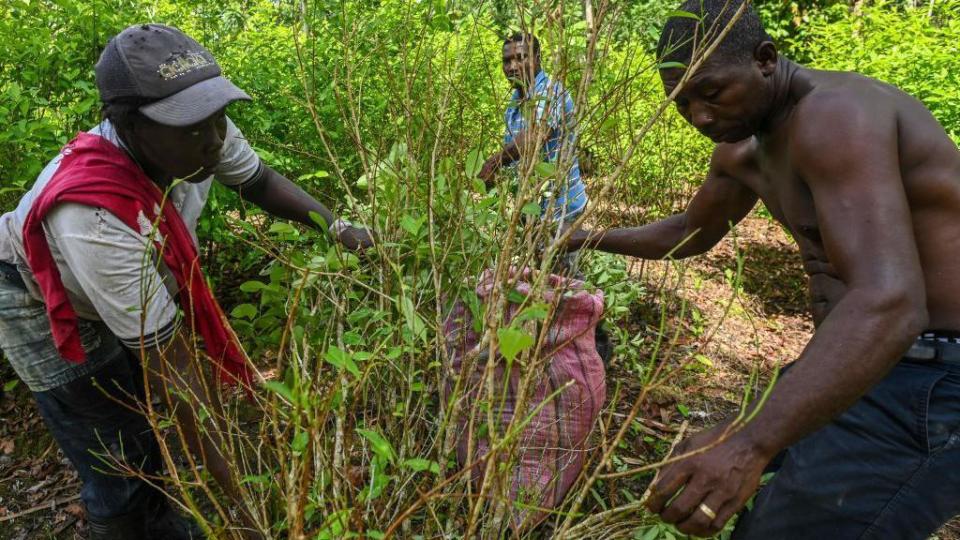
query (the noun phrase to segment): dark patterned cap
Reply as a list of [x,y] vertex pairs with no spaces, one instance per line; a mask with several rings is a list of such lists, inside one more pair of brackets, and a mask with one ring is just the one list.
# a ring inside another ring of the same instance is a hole
[[96,81],[103,103],[124,98],[140,98],[152,101],[139,109],[142,114],[161,124],[173,126],[188,126],[204,120],[234,101],[251,99],[247,94],[222,76],[220,68],[210,52],[178,29],[160,24],[143,24],[129,27],[109,41],[95,67]]

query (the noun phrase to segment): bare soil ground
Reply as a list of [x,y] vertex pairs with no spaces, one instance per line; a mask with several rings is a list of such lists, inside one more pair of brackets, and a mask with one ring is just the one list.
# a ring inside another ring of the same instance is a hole
[[[749,217],[738,229],[737,235],[724,241],[707,255],[692,260],[681,268],[663,263],[633,263],[631,274],[648,285],[652,312],[639,307],[633,321],[638,333],[656,335],[656,310],[678,311],[682,303],[688,316],[678,320],[679,324],[700,326],[698,339],[675,343],[669,354],[674,362],[697,351],[707,357],[712,365],[704,369],[682,370],[678,378],[655,393],[644,411],[645,431],[655,436],[631,444],[627,458],[638,463],[648,462],[663,450],[662,441],[670,439],[685,415],[695,426],[711,425],[737,406],[752,372],[757,369],[765,381],[779,364],[796,359],[814,329],[805,309],[805,280],[793,242],[775,223],[760,217]],[[0,540],[85,539],[84,513],[78,499],[80,483],[47,432],[27,390],[19,385],[0,399]],[[618,384],[627,397],[638,390],[635,376],[622,360],[615,359],[609,370],[611,389]],[[947,524],[937,535],[942,540],[960,540],[960,521]],[[740,259],[743,267],[737,295],[730,282]],[[0,382],[14,380],[14,375],[5,362],[0,362]],[[690,321],[690,307],[700,314]],[[625,407],[630,398],[619,400]]]

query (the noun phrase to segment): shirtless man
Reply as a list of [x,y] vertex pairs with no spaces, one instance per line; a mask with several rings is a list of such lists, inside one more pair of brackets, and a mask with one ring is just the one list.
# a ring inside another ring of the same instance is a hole
[[[752,420],[695,456],[663,467],[647,506],[686,533],[705,536],[717,532],[754,495],[767,464],[783,461],[777,474],[760,492],[752,510],[741,517],[733,538],[768,539],[926,538],[960,509],[960,269],[960,151],[922,103],[888,84],[856,74],[807,70],[780,55],[751,7],[676,96],[677,110],[690,123],[716,143],[706,180],[684,212],[641,227],[575,233],[571,245],[650,259],[690,257],[708,251],[761,200],[797,241],[808,276],[816,333]],[[736,0],[690,0],[682,8],[703,18],[672,18],[663,30],[658,48],[665,60],[690,65],[693,29],[724,28],[741,3]],[[687,440],[679,450],[687,452],[713,444],[730,425],[726,422]],[[660,71],[668,95],[682,81],[683,68]]]

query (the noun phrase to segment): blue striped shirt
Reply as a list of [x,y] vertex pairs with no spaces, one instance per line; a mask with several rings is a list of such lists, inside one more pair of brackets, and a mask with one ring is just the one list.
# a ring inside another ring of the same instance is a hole
[[573,100],[570,95],[559,82],[552,82],[542,69],[537,75],[534,86],[528,99],[522,99],[518,89],[513,90],[510,102],[505,112],[506,131],[503,144],[509,144],[522,131],[528,129],[529,111],[526,119],[523,113],[523,104],[533,98],[535,105],[535,122],[544,121],[549,129],[549,136],[542,149],[543,160],[555,164],[561,156],[573,156],[572,162],[565,182],[559,186],[555,184],[551,186],[552,197],[544,197],[541,201],[542,212],[545,213],[552,200],[554,205],[553,216],[555,220],[572,221],[586,206],[588,199],[580,174],[579,163],[576,157],[576,123]]

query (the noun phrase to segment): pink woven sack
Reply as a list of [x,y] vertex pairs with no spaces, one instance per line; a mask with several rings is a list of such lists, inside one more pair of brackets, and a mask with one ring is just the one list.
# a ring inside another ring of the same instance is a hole
[[[587,292],[582,281],[551,275],[543,298],[549,303],[559,301],[541,350],[552,355],[536,378],[521,414],[524,419],[542,405],[520,434],[516,463],[511,464],[513,469],[509,491],[511,524],[516,530],[527,529],[541,522],[560,503],[581,472],[588,454],[587,441],[606,397],[605,370],[595,344],[595,330],[603,310],[603,295],[601,291]],[[469,455],[472,463],[489,451],[489,442],[480,430],[487,420],[487,414],[473,404],[483,395],[482,379],[488,356],[476,350],[480,336],[475,330],[471,313],[461,301],[455,306],[445,325],[446,340],[453,357],[452,367],[454,376],[464,380],[457,450],[458,462],[465,467]],[[498,355],[494,378],[498,395],[505,395],[505,399],[492,404],[499,434],[515,415],[516,393],[523,367],[516,361],[508,375],[506,360]],[[492,273],[486,272],[475,291],[483,303],[488,299],[493,289]],[[530,269],[520,274],[515,289],[525,296],[531,292]],[[479,463],[472,472],[472,478],[478,488],[481,484],[485,463]],[[504,326],[516,315],[518,305],[510,303],[507,309]],[[448,380],[446,386],[447,397],[452,392],[456,380]],[[544,404],[547,399],[571,381],[571,385]],[[479,352],[479,360],[465,363],[464,358],[476,358]],[[472,452],[467,451],[472,441]]]

